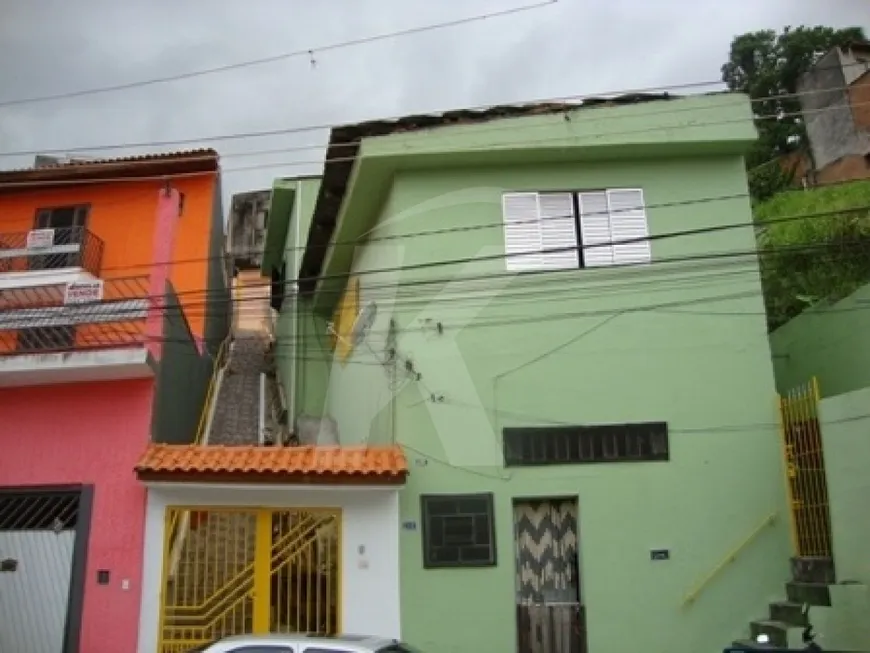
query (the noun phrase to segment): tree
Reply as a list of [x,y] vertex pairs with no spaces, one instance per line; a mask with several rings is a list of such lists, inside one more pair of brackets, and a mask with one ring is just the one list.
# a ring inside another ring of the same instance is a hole
[[772,30],[763,30],[739,35],[732,40],[728,62],[721,67],[722,79],[730,90],[746,93],[754,100],[753,107],[760,138],[747,159],[747,166],[752,169],[783,154],[806,145],[805,131],[800,116],[800,102],[798,97],[781,97],[796,93],[800,77],[807,71],[827,52],[835,46],[843,47],[853,42],[865,40],[863,28],[854,27],[837,30],[829,27],[801,27],[794,29],[787,27],[779,34]]

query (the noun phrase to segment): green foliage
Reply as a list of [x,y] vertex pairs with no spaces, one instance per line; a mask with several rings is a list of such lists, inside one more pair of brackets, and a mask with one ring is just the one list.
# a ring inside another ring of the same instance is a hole
[[[847,184],[781,193],[755,207],[755,220],[760,228],[759,243],[762,276],[769,326],[773,329],[783,324],[812,304],[840,300],[870,280],[870,181],[860,181]],[[810,216],[792,221],[781,219],[806,214]]]
[[764,201],[779,193],[787,190],[792,187],[795,174],[795,166],[788,170],[783,169],[778,159],[775,159],[748,171],[748,178],[750,194],[754,201]]
[[754,168],[783,154],[806,145],[805,131],[800,116],[800,98],[780,96],[797,93],[799,78],[807,71],[830,49],[864,39],[863,28],[855,27],[837,30],[823,26],[809,27],[802,26],[794,29],[787,27],[779,34],[772,30],[763,30],[739,35],[733,39],[728,60],[721,68],[722,79],[730,90],[746,93],[754,100],[753,107],[760,138],[747,158],[748,168]]

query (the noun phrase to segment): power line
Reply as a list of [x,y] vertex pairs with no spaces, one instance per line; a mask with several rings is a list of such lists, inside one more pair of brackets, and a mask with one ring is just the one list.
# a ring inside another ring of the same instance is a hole
[[[200,144],[204,142],[215,142],[295,134],[348,127],[367,122],[399,121],[408,114],[359,121],[334,124],[325,123],[302,126],[188,138],[184,139],[106,144],[65,148],[43,148],[39,150],[24,150],[0,152],[0,156],[17,156],[43,154],[50,152],[62,152],[66,154],[93,152],[97,151]],[[581,108],[583,102],[607,97],[650,94],[666,92],[688,91],[722,84],[721,80],[684,83],[667,86],[617,90],[594,94],[581,94],[551,97],[502,105],[519,107],[531,104],[566,104],[565,111]],[[778,94],[749,99],[750,105],[777,100],[791,99],[839,90],[848,91],[849,85],[837,88],[820,90],[813,89],[790,94]],[[456,108],[416,113],[421,115],[444,114],[454,111],[482,111],[493,108],[494,105],[479,105],[472,107]],[[665,114],[693,110],[698,108],[676,108],[670,107],[657,112],[651,112],[647,115]],[[289,147],[284,152],[309,149],[323,149],[326,145]],[[334,147],[352,147],[363,139],[356,139],[345,143],[332,145]],[[623,116],[596,116],[597,120],[610,120],[623,119]],[[775,112],[769,117],[776,119],[794,114]],[[256,150],[243,155],[250,156],[257,155]],[[264,154],[279,152],[265,150]],[[235,156],[231,153],[222,156],[228,157]],[[503,127],[492,127],[496,131]],[[514,129],[513,125],[504,128]]]
[[[738,261],[743,257],[757,258],[770,254],[795,253],[825,251],[830,249],[832,243],[826,242],[820,245],[778,247],[766,249],[755,247],[751,249],[708,253],[656,259],[646,263],[633,263],[585,269],[586,281],[596,283],[624,274],[628,268],[645,272],[666,264],[695,262]],[[471,281],[488,281],[510,277],[517,277],[526,280],[568,278],[568,273],[576,273],[583,268],[532,271],[519,275],[513,271],[472,275],[411,279],[396,283],[368,284],[365,292],[374,297],[373,291],[380,289],[394,290],[400,288],[404,291],[422,286],[437,286],[446,283],[467,283]],[[319,279],[346,279],[357,276],[433,268],[437,266],[463,264],[507,258],[512,255],[505,254],[436,261],[406,266],[365,270],[339,275],[325,275]],[[728,229],[753,227],[752,223],[734,223],[714,227],[659,234],[658,239],[691,236]],[[182,290],[175,293],[175,298],[180,301],[187,296],[193,296],[199,300],[205,300],[204,306],[208,306],[208,297],[218,294],[231,293],[230,289],[206,289]],[[647,239],[628,239],[592,245],[546,250],[545,253],[572,251],[629,243]],[[803,219],[844,213],[847,211],[829,211],[785,217],[781,220]],[[129,299],[147,299],[151,301],[164,301],[165,295],[149,296],[139,293],[134,293],[140,296]],[[343,289],[320,291],[337,299],[344,293]],[[838,241],[836,245],[857,244],[863,246],[863,241]],[[286,290],[294,284],[296,280],[285,280],[281,286]],[[420,297],[420,290],[414,290],[414,297]],[[869,206],[863,206],[860,210],[868,210]]]
[[41,96],[0,101],[0,107],[4,107],[38,103],[86,96],[161,84],[188,79],[271,63],[292,58],[305,57],[313,58],[313,54],[353,47],[365,44],[442,29],[526,12],[556,4],[559,0],[545,0],[540,2],[488,13],[386,33],[330,44],[285,52],[275,55],[242,61],[193,71],[132,82]]
[[[49,186],[54,187],[94,184],[101,185],[118,182],[123,183],[132,183],[155,180],[165,180],[168,175],[144,175],[114,178],[24,181],[0,182],[0,189],[6,186],[16,188],[39,187]],[[357,156],[344,156],[318,160],[283,162],[272,162],[232,168],[221,168],[221,174],[262,169],[269,169],[290,166],[333,164],[343,162],[354,162]],[[787,113],[780,112],[762,116],[754,116],[753,121],[770,120],[778,121],[786,117],[802,117],[840,109],[834,105],[813,110]],[[564,136],[546,138],[528,139],[498,144],[499,148],[512,147],[545,143],[558,143],[567,140]],[[610,136],[647,133],[678,128],[680,126],[668,125],[626,130],[620,130],[598,134]],[[694,123],[690,126],[696,128],[700,127],[730,125],[746,122],[748,118],[741,118]],[[174,173],[171,178],[176,179],[193,177],[214,176],[214,172]],[[493,145],[482,145],[465,148],[462,152],[492,151]],[[870,105],[870,101],[858,103],[853,103],[853,107]],[[602,119],[619,119],[621,116],[609,116]],[[505,129],[514,125],[505,125]],[[150,163],[144,160],[143,165]]]
[[[735,263],[742,257],[754,258],[766,252],[754,248],[749,250],[714,253],[702,255],[675,257],[667,259],[659,259],[651,263],[620,266],[610,266],[622,268],[622,272],[614,270],[612,274],[624,274],[624,269],[630,267],[642,271],[647,271],[656,264],[688,262],[703,262],[707,264],[714,263],[718,261]],[[425,279],[398,284],[393,284],[388,287],[404,287],[416,284],[443,284],[447,282],[467,282],[470,277],[459,277],[457,278]],[[811,253],[830,248],[830,244],[826,243],[822,246],[800,246],[776,249],[774,253],[780,253],[784,250],[790,253]],[[231,297],[224,299],[219,297],[211,302],[206,301],[199,304],[192,304],[188,303],[188,307],[200,306],[207,312],[210,306],[214,308],[220,305],[227,305],[238,304],[240,300]],[[595,283],[608,278],[603,275],[596,275],[584,280],[590,283],[590,290],[595,290]],[[176,299],[180,303],[159,309],[165,311],[185,312],[185,306]],[[480,275],[477,280],[485,280],[507,276],[503,274]],[[546,283],[559,278],[558,276],[548,277],[539,277],[542,282]],[[557,271],[549,271],[541,274],[551,275],[555,272],[565,272],[572,271],[576,273],[577,269]],[[202,291],[196,290],[196,294],[201,297],[207,296],[211,291]],[[98,311],[105,310],[105,304],[94,307],[95,313],[99,315]],[[115,313],[123,322],[123,317],[127,312],[120,310]],[[140,309],[129,309],[128,313],[138,315]],[[752,295],[761,295],[761,287],[751,292]],[[244,301],[263,301],[263,299],[249,297]],[[1,319],[3,313],[11,313],[12,308],[6,308],[0,314]],[[162,302],[165,296],[161,295],[154,299]],[[444,302],[453,302],[454,298],[443,298]],[[533,278],[534,272],[523,276]],[[129,299],[147,299],[147,297],[131,298]],[[190,316],[202,318],[203,314]],[[10,320],[15,320],[15,316],[9,315]],[[0,329],[4,323],[0,318]],[[866,244],[862,242],[857,244],[863,246]],[[177,298],[182,293],[175,293]],[[516,276],[514,272],[508,276]],[[631,279],[625,281],[631,284]],[[222,294],[228,291],[220,290]],[[17,308],[27,308],[25,305]],[[431,300],[427,304],[435,303]],[[604,268],[602,272],[610,268]],[[396,306],[402,305],[396,302]],[[531,278],[528,283],[532,282]],[[843,250],[839,250],[841,254]]]

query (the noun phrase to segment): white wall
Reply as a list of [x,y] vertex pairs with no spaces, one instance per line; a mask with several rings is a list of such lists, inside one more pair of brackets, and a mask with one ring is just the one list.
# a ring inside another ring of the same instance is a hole
[[242,506],[288,508],[322,507],[342,509],[341,589],[342,593],[341,627],[344,632],[368,634],[400,638],[399,569],[399,501],[397,488],[369,488],[357,486],[328,486],[322,487],[279,485],[252,486],[245,485],[154,484],[149,486],[146,513],[142,599],[138,653],[152,653],[157,649],[165,508],[172,505],[223,506]]

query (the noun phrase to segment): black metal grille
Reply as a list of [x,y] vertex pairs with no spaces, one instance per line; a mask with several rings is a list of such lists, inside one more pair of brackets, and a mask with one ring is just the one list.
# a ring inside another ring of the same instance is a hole
[[99,274],[104,245],[102,240],[84,227],[53,228],[53,238],[52,247],[64,247],[64,252],[40,253],[40,249],[27,248],[28,232],[6,234],[0,232],[0,272],[21,272],[31,270],[58,269],[70,267],[80,267],[95,275]]
[[17,531],[50,530],[58,532],[75,528],[78,522],[80,494],[74,491],[64,492],[0,492],[0,531]]
[[496,564],[493,510],[493,495],[489,493],[465,495],[421,495],[421,510],[423,525],[423,560],[425,568],[452,567],[469,567],[492,566]]
[[510,427],[503,430],[505,465],[509,467],[620,462],[648,462],[669,460],[669,443],[667,422],[650,422],[646,423],[616,424],[584,426],[522,427]]

